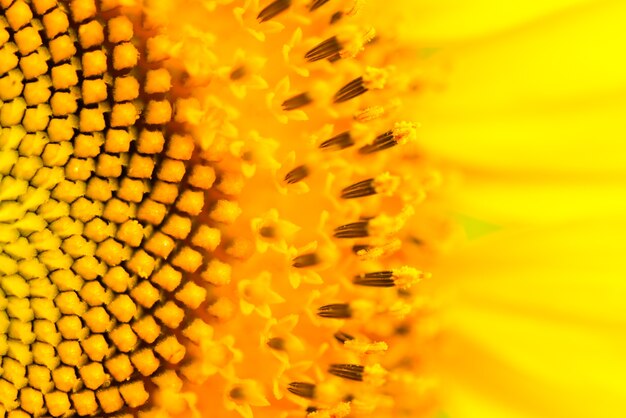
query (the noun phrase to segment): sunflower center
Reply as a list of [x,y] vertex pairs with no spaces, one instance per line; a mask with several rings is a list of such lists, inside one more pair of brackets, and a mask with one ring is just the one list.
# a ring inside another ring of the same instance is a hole
[[[0,404],[11,416],[48,414],[55,416],[111,414],[143,407],[153,387],[180,379],[168,370],[186,359],[185,342],[204,324],[192,321],[191,311],[204,304],[208,293],[201,277],[190,275],[205,268],[205,254],[215,249],[218,231],[193,221],[203,214],[211,217],[204,192],[212,186],[216,175],[210,164],[194,161],[195,142],[172,122],[171,74],[159,64],[158,41],[135,35],[136,24],[111,2],[71,1],[4,1],[0,29],[0,127],[0,225],[1,229],[0,260],[1,283],[0,348],[3,369],[0,392]],[[228,217],[233,208],[217,208],[213,216]]]
[[0,0],[0,412],[11,418],[50,416],[156,417],[189,416],[207,408],[221,418],[232,409],[247,418],[264,407],[270,415],[295,407],[313,417],[418,410],[424,406],[407,398],[395,404],[392,393],[415,384],[415,375],[405,367],[407,339],[414,338],[406,317],[419,314],[420,300],[411,288],[429,275],[415,268],[405,245],[414,236],[404,228],[425,196],[429,167],[418,159],[414,151],[417,124],[398,121],[399,98],[407,84],[396,73],[392,55],[369,26],[352,21],[360,2],[335,0],[257,2],[228,0],[145,1],[141,5],[129,0]]

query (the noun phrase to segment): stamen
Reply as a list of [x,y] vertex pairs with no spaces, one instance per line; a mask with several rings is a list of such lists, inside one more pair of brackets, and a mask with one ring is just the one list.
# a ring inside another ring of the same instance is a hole
[[302,165],[293,169],[285,175],[284,181],[290,184],[294,184],[304,179],[309,175],[309,171],[307,167]]
[[333,36],[317,45],[305,54],[305,58],[310,62],[314,62],[320,60],[331,57],[337,54],[341,51],[342,47],[337,38]]
[[275,237],[275,232],[276,234],[275,228],[272,226],[264,226],[259,229],[259,234],[265,238],[271,238]]
[[406,290],[423,279],[431,277],[429,273],[424,273],[412,267],[405,266],[397,269],[368,273],[354,277],[353,283],[357,285],[375,287],[391,287],[396,286],[402,290]]
[[341,197],[345,199],[364,197],[376,194],[380,194],[388,196],[392,196],[399,186],[400,180],[397,176],[394,176],[389,173],[384,173],[373,178],[361,181],[345,188],[342,190]]
[[271,348],[275,350],[280,350],[278,351],[284,350],[285,346],[285,342],[283,338],[274,337],[276,338],[272,338],[267,341],[267,345]]
[[334,237],[343,239],[346,238],[361,238],[369,236],[368,229],[368,221],[359,221],[352,223],[348,224],[335,228],[334,233]]
[[363,365],[345,364],[332,364],[328,370],[329,373],[342,378],[350,380],[359,381],[363,381],[363,374],[365,369]]
[[291,0],[276,0],[267,6],[258,14],[257,18],[261,23],[269,20],[283,12],[287,10],[291,5]]
[[369,154],[390,148],[399,144],[403,145],[416,139],[416,125],[408,122],[399,122],[395,124],[394,128],[380,135],[370,144],[364,146],[359,149],[359,153],[364,154]]
[[431,274],[420,271],[412,267],[405,266],[400,268],[393,270],[394,283],[402,290],[406,290],[423,279],[427,279],[431,277]]
[[411,329],[409,325],[407,324],[404,324],[397,326],[394,331],[395,334],[398,335],[408,335],[411,331]]
[[324,318],[344,319],[351,318],[352,314],[352,310],[348,304],[330,304],[318,308],[317,315]]
[[367,67],[363,76],[356,78],[341,88],[334,96],[334,103],[339,103],[347,101],[360,95],[370,90],[377,89],[382,89],[386,85],[389,74],[387,70],[373,67]]
[[229,76],[231,80],[235,81],[240,79],[245,76],[246,72],[246,68],[242,66],[240,66],[232,71]]
[[234,387],[229,393],[229,397],[234,400],[241,400],[245,398],[245,396],[243,388],[239,387]]
[[306,93],[302,93],[291,98],[284,101],[282,105],[283,110],[288,111],[294,110],[302,107],[312,102],[312,98]]
[[343,17],[344,13],[340,11],[338,11],[331,16],[330,23],[331,25],[339,21]]
[[354,339],[354,337],[344,332],[340,331],[339,331],[334,334],[334,338],[339,342],[343,344],[347,341],[355,340]]
[[393,271],[382,271],[380,272],[366,273],[366,274],[355,277],[353,283],[357,285],[375,287],[393,287],[395,284],[393,277]]
[[312,266],[316,264],[320,261],[316,253],[311,253],[309,254],[305,254],[294,258],[293,261],[292,266],[298,268],[303,268]]
[[369,154],[381,151],[392,147],[398,144],[397,143],[394,138],[392,130],[390,130],[380,135],[370,144],[364,146],[359,149],[359,154]]
[[337,149],[339,150],[347,148],[355,144],[354,143],[349,132],[344,132],[321,143],[319,146],[320,149],[326,149],[328,148],[333,149]]
[[314,0],[309,7],[309,11],[312,12],[314,11],[328,2],[330,0]]
[[363,77],[358,77],[347,84],[340,89],[334,96],[334,103],[339,103],[344,102],[363,94],[369,90],[364,86],[364,81]]
[[376,190],[374,186],[374,179],[370,178],[356,183],[343,189],[341,193],[341,198],[346,199],[350,199],[363,197],[372,195],[376,194]]
[[310,399],[314,397],[315,391],[315,385],[310,383],[302,382],[293,382],[288,385],[288,391],[298,396]]
[[359,255],[363,252],[366,252],[372,249],[372,246],[363,244],[354,244],[352,248],[353,253]]

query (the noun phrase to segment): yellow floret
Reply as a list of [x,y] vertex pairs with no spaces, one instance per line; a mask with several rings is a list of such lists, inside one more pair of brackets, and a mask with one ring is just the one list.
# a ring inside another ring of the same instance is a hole
[[113,68],[116,70],[121,70],[128,69],[132,68],[136,66],[139,58],[139,53],[136,47],[132,43],[128,42],[124,42],[115,46],[113,50]]
[[104,29],[101,23],[96,20],[92,20],[79,26],[78,33],[79,38],[82,49],[88,49],[100,45],[104,42]]
[[82,54],[82,68],[84,77],[89,77],[96,76],[104,74],[107,70],[107,60],[106,53],[102,50],[94,50]]
[[96,394],[99,403],[105,413],[112,413],[120,410],[124,405],[124,401],[121,396],[118,389],[115,387],[111,387],[109,388],[97,391]]
[[94,0],[72,0],[70,4],[70,8],[74,21],[79,22],[94,17],[97,11],[97,8]]
[[69,25],[69,20],[67,14],[60,9],[56,8],[43,16],[43,23],[46,31],[46,35],[51,39],[62,33],[67,32]]
[[70,64],[63,64],[52,67],[51,71],[52,79],[52,84],[55,89],[60,90],[67,89],[78,84],[78,76],[76,72],[76,67]]
[[22,55],[27,55],[35,50],[43,43],[38,31],[32,26],[28,26],[23,29],[19,31],[15,34],[15,41]]
[[137,370],[144,376],[151,376],[158,368],[160,364],[159,360],[151,349],[144,349],[135,353],[131,354],[131,361]]
[[56,391],[44,395],[45,399],[46,406],[50,414],[54,417],[63,416],[71,407],[70,401],[66,393]]
[[16,31],[30,22],[33,17],[31,10],[27,3],[22,0],[17,0],[6,10],[5,14],[7,21],[13,30]]
[[107,370],[114,378],[117,382],[122,382],[128,379],[134,370],[134,369],[127,354],[120,354],[105,361],[105,366]]
[[137,335],[144,341],[149,344],[152,344],[161,334],[161,327],[157,323],[153,316],[145,315],[144,317],[134,322],[132,326]]
[[156,345],[155,350],[161,357],[171,364],[176,364],[180,362],[184,357],[186,351],[184,346],[179,343],[175,336],[171,335],[162,340]]
[[136,121],[139,117],[139,109],[132,103],[119,103],[114,105],[111,113],[111,127],[126,127],[134,125]]
[[143,129],[138,138],[137,145],[138,151],[144,154],[155,154],[160,152],[163,148],[165,141],[165,139],[162,132],[158,131],[152,131]]
[[95,334],[80,342],[83,350],[90,360],[97,362],[102,362],[107,355],[111,350],[107,343],[102,334]]
[[136,99],[139,95],[139,91],[140,87],[139,82],[133,76],[117,77],[114,82],[114,100],[117,102],[122,102]]
[[81,366],[79,370],[80,375],[82,380],[86,387],[90,389],[95,390],[104,385],[108,381],[108,377],[104,370],[102,364],[98,362],[94,362]]
[[121,294],[116,297],[108,306],[108,310],[112,315],[116,317],[118,321],[123,322],[129,322],[137,313],[137,307],[130,297],[125,294]]
[[108,31],[109,33],[108,38],[109,42],[114,43],[120,43],[126,41],[130,41],[133,36],[133,23],[125,16],[117,16],[107,21]]
[[158,101],[152,100],[148,102],[147,107],[145,111],[145,119],[146,123],[153,125],[162,125],[167,123],[171,120],[172,112],[172,108],[170,102],[167,100],[162,100]]
[[168,301],[163,305],[156,309],[154,314],[156,318],[160,320],[162,324],[172,329],[176,329],[180,324],[184,318],[185,315],[183,310],[172,301]]
[[48,43],[48,47],[53,60],[55,64],[60,62],[65,61],[72,57],[76,55],[76,49],[74,45],[73,40],[69,35],[62,35],[52,40]]
[[132,408],[138,407],[146,403],[148,399],[149,395],[146,391],[142,381],[138,381],[132,383],[126,384],[121,386],[119,390],[127,405],[128,405]]
[[94,392],[89,390],[85,390],[78,393],[74,393],[70,396],[74,407],[77,413],[81,416],[93,416],[97,412],[98,408]]
[[137,335],[133,331],[129,324],[122,324],[108,333],[111,340],[115,345],[119,351],[124,352],[129,352],[134,349],[137,344],[138,340]]
[[131,291],[131,295],[134,300],[140,305],[146,308],[150,309],[160,298],[160,292],[155,287],[151,285],[149,281],[142,281]]
[[163,68],[158,69],[150,70],[146,73],[146,80],[144,84],[144,91],[149,94],[164,93],[168,92],[170,90],[172,82],[171,80],[171,76],[168,70]]
[[147,278],[151,275],[155,268],[156,263],[154,258],[144,251],[140,250],[135,252],[131,258],[127,263],[127,268],[142,278]]

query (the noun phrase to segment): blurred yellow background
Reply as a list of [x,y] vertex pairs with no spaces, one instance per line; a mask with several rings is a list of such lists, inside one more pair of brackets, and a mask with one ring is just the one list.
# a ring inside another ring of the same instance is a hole
[[426,147],[459,173],[452,207],[473,222],[486,223],[485,233],[444,259],[435,275],[449,293],[450,303],[445,312],[452,348],[440,362],[451,377],[446,384],[450,404],[445,412],[452,418],[496,417],[500,418],[623,416],[626,412],[626,385],[622,384],[626,368],[626,296],[624,238],[626,231],[626,48],[626,1],[522,1],[518,2],[468,1],[432,1],[408,2],[401,16],[400,33],[416,45],[435,48],[437,59],[446,66],[444,87],[422,94],[416,111],[423,124],[421,133]]

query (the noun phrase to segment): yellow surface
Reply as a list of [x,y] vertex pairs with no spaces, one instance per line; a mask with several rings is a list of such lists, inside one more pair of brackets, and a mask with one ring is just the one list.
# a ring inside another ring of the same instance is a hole
[[[109,0],[0,0],[0,416],[11,418],[115,415],[120,418],[214,418],[464,417],[509,418],[619,416],[625,409],[623,343],[617,335],[624,326],[622,246],[625,163],[621,145],[624,136],[623,3],[609,0],[551,0],[499,5],[486,1],[419,1],[388,4],[377,1]],[[364,92],[340,104],[333,99],[344,85],[361,78]],[[342,190],[354,184],[364,188],[363,197],[342,199]]]

